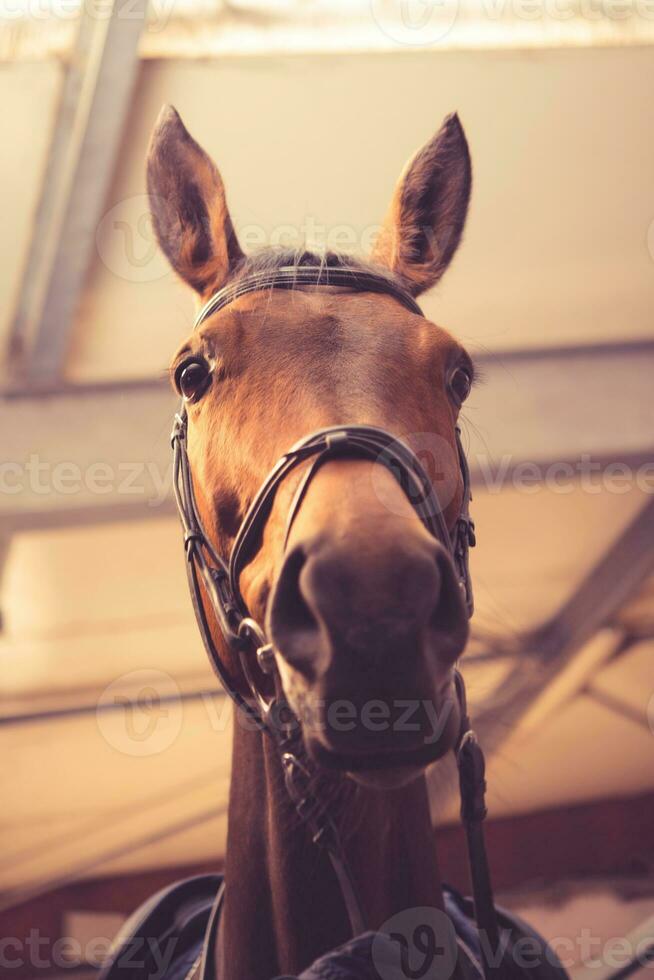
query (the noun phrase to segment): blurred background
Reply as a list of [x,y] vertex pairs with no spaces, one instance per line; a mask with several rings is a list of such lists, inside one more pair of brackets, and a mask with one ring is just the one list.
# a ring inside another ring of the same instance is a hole
[[[235,223],[244,247],[302,241],[364,253],[406,160],[452,110],[458,110],[470,143],[476,177],[466,239],[442,284],[424,299],[425,312],[464,342],[484,376],[465,409],[464,434],[470,457],[479,546],[471,556],[477,603],[471,646],[463,662],[477,725],[489,752],[491,862],[500,896],[554,938],[579,980],[620,964],[611,941],[630,932],[632,947],[654,931],[654,403],[654,126],[654,2],[636,0],[150,0],[4,0],[0,6],[0,94],[2,113],[0,268],[2,376],[0,466],[0,836],[0,973],[13,977],[90,977],[120,919],[160,885],[191,872],[220,867],[224,854],[230,757],[230,710],[207,664],[188,599],[181,537],[172,501],[169,436],[175,401],[164,373],[170,356],[189,330],[194,303],[156,250],[144,189],[144,156],[160,105],[170,101],[222,170]],[[432,798],[439,852],[447,879],[467,888],[456,800],[447,781],[433,779]]]

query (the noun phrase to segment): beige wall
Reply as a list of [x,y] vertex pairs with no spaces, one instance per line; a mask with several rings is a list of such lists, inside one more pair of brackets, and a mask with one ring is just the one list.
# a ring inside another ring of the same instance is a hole
[[[475,168],[475,188],[466,241],[446,280],[426,304],[429,313],[475,348],[501,348],[651,335],[654,304],[654,264],[647,246],[648,227],[654,216],[654,131],[651,118],[651,93],[654,89],[654,55],[649,48],[509,52],[434,53],[236,59],[213,62],[147,62],[144,66],[109,206],[143,192],[143,160],[149,132],[162,102],[175,102],[194,134],[215,156],[223,171],[237,225],[258,224],[269,230],[282,223],[303,224],[308,216],[329,227],[349,222],[357,232],[380,220],[401,167],[412,150],[429,136],[447,112],[458,108],[469,135]],[[154,281],[135,284],[125,263],[125,236],[109,234],[104,243],[115,271],[97,261],[77,329],[70,371],[73,377],[149,374],[160,369],[187,327],[191,301],[157,258],[144,270]],[[145,207],[139,198],[117,213],[131,221]],[[136,234],[134,252],[146,245]]]

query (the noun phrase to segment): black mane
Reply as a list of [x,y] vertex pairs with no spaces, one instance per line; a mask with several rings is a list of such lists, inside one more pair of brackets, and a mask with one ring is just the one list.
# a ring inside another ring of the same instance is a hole
[[325,270],[327,282],[329,270],[346,268],[377,275],[386,279],[392,286],[401,287],[399,280],[387,269],[381,266],[349,254],[328,250],[319,253],[306,249],[274,248],[264,248],[245,257],[235,270],[231,281],[235,283],[250,275],[271,273],[284,267],[301,266],[317,267]]

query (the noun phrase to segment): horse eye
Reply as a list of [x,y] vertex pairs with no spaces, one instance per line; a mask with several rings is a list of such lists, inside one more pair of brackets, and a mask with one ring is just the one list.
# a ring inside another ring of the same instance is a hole
[[462,403],[468,396],[470,392],[472,384],[472,379],[469,371],[463,367],[457,367],[452,374],[450,378],[450,389],[459,403]]
[[210,368],[207,362],[203,360],[194,359],[183,364],[178,368],[175,379],[178,388],[183,397],[188,400],[194,401],[200,398],[208,386],[210,374]]

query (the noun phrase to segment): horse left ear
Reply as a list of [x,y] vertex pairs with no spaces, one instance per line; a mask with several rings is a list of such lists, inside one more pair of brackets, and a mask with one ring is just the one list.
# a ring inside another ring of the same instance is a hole
[[416,296],[437,283],[449,265],[461,240],[469,203],[472,179],[469,149],[463,128],[456,113],[446,118],[437,134],[420,149],[408,164],[397,185],[391,205],[372,254],[372,260],[392,270],[412,295]]
[[167,105],[161,112],[152,135],[147,162],[147,184],[154,229],[159,243],[173,268],[182,279],[202,296],[221,287],[243,257],[228,210],[223,182],[218,170],[210,157],[189,134],[176,110]]

